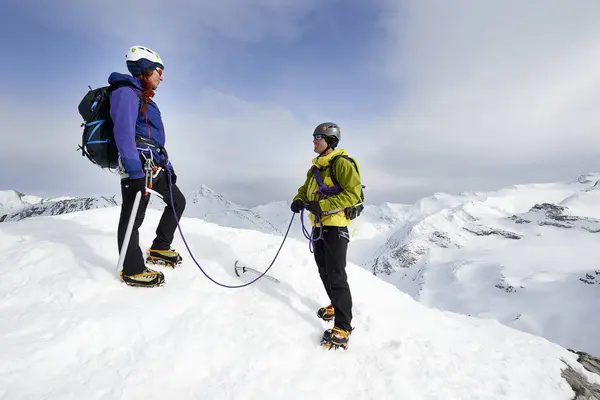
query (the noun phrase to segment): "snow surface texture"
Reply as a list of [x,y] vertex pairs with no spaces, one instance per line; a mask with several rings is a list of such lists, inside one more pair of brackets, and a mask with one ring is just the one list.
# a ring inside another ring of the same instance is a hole
[[[225,289],[210,282],[189,257],[179,234],[174,243],[185,259],[180,269],[165,270],[166,286],[159,288],[130,288],[119,281],[115,268],[117,261],[115,234],[119,208],[113,207],[0,224],[1,267],[0,292],[0,398],[13,399],[191,399],[329,399],[333,397],[357,399],[572,399],[575,394],[562,375],[568,366],[594,384],[600,384],[600,376],[586,372],[573,353],[542,338],[515,330],[492,320],[479,319],[428,308],[357,265],[349,264],[347,270],[354,301],[354,330],[348,351],[325,351],[318,344],[322,331],[331,325],[316,318],[315,311],[328,302],[306,242],[288,239],[271,273],[280,283],[264,279],[242,289]],[[232,269],[236,259],[258,269],[269,264],[281,241],[281,236],[220,226],[197,219],[183,218],[180,226],[200,265],[211,277],[227,284],[240,284],[256,277],[248,273],[237,279]],[[150,208],[140,233],[142,243],[150,243],[161,212]]]

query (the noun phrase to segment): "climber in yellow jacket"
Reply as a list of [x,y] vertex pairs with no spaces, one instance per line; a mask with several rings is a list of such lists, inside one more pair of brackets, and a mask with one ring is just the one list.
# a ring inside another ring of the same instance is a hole
[[322,340],[323,345],[347,348],[351,331],[352,309],[352,298],[345,271],[347,250],[350,237],[347,226],[362,210],[362,186],[360,176],[360,168],[354,159],[350,158],[346,150],[336,148],[341,138],[341,129],[336,123],[325,122],[318,125],[313,132],[314,152],[319,155],[313,160],[305,181],[292,201],[291,208],[292,212],[299,212],[305,209],[310,211],[310,220],[313,227],[310,237],[314,246],[314,256],[323,285],[332,304],[317,310],[317,316],[326,321],[334,320],[334,327],[325,331]]

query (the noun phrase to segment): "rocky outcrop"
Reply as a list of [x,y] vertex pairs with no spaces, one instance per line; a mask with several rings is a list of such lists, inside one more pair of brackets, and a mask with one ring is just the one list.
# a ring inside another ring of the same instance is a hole
[[487,236],[494,235],[503,237],[509,239],[517,240],[522,239],[522,235],[512,232],[500,229],[496,229],[488,227],[482,226],[469,226],[461,228],[467,231],[478,236]]
[[516,215],[514,215],[509,218],[509,219],[518,224],[528,224],[532,222],[528,220],[527,220]]
[[422,255],[428,251],[428,248],[409,244],[395,248],[377,257],[373,265],[373,274],[375,275],[384,274],[389,275],[403,268],[409,268],[416,264]]
[[[508,293],[515,293],[517,290],[514,286],[509,284],[506,279],[506,277],[502,274],[499,282],[494,285],[495,287],[504,291]],[[518,288],[523,289],[523,285]]]
[[585,283],[590,284],[599,284],[600,286],[600,270],[596,270],[596,271],[588,273],[586,273],[584,277],[579,278],[579,280]]
[[592,218],[576,216],[568,214],[568,208],[560,205],[548,203],[535,204],[529,211],[521,216],[513,215],[509,219],[516,223],[520,224],[536,222],[539,226],[551,226],[570,229],[575,228],[583,229],[591,233],[596,233],[600,232],[600,221]]
[[52,201],[46,201],[31,205],[21,208],[14,212],[0,216],[0,222],[17,221],[28,218],[40,216],[51,216],[99,208],[103,208],[117,206],[117,202],[114,198],[102,197],[91,197],[87,198],[70,198]]
[[[567,367],[563,370],[561,375],[569,384],[576,394],[573,400],[600,400],[600,385],[591,382],[583,375],[567,364]],[[588,353],[576,351],[569,349],[568,350],[578,355],[578,362],[588,371],[599,376],[600,378],[600,359],[590,355]]]
[[453,243],[449,236],[444,232],[438,231],[433,231],[429,236],[429,241],[433,244],[443,248],[458,247],[457,245]]

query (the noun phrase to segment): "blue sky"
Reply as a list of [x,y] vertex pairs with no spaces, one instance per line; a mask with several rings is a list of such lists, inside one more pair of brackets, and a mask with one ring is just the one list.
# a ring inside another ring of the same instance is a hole
[[[198,39],[197,47],[192,44],[187,49],[172,45],[158,50],[165,61],[167,77],[178,77],[169,85],[187,98],[191,90],[209,86],[251,101],[271,101],[287,105],[298,101],[313,103],[317,108],[322,101],[342,113],[348,105],[354,108],[361,106],[377,112],[386,105],[384,90],[388,82],[379,75],[372,73],[379,67],[373,44],[385,37],[385,33],[376,27],[382,10],[363,2],[354,0],[349,2],[336,1],[326,2],[298,17],[302,29],[291,38],[276,34],[259,41],[244,41],[226,36],[218,30],[211,30]],[[94,30],[95,22],[90,21],[85,29],[69,29],[54,17],[69,21],[70,15],[55,10],[49,22],[35,17],[40,13],[38,5],[32,3],[30,9],[27,4],[10,7],[1,17],[0,35],[12,38],[5,49],[14,61],[4,65],[11,77],[10,96],[28,96],[39,88],[53,88],[57,81],[47,79],[47,74],[58,75],[69,90],[75,90],[81,82],[102,83],[111,67],[125,71],[122,52],[128,48],[128,41],[106,40],[101,31]],[[157,32],[153,32],[152,22],[148,22],[149,35],[132,35],[140,43],[152,42],[152,37],[166,35],[165,30],[177,29],[177,22],[157,20]],[[320,98],[325,89],[332,93],[330,98]],[[173,34],[165,43],[177,40],[177,35]],[[54,94],[61,98],[67,91]]]
[[3,38],[2,89],[0,96],[0,133],[15,144],[1,148],[4,161],[18,167],[0,172],[1,189],[14,189],[41,195],[110,195],[118,193],[118,177],[91,165],[75,151],[81,134],[77,106],[88,85],[103,86],[111,71],[126,72],[124,57],[129,45],[143,44],[159,52],[165,63],[164,80],[155,98],[163,114],[167,133],[167,146],[184,192],[204,184],[247,206],[292,198],[312,160],[311,130],[321,121],[332,120],[343,126],[342,145],[363,165],[363,179],[372,202],[411,202],[437,191],[486,190],[509,184],[567,179],[597,169],[600,158],[600,116],[600,28],[596,22],[600,12],[600,4],[593,0],[569,4],[558,1],[458,1],[451,4],[443,1],[241,0],[160,2],[107,0],[101,4],[61,0],[46,2],[8,0],[0,17],[0,34]]

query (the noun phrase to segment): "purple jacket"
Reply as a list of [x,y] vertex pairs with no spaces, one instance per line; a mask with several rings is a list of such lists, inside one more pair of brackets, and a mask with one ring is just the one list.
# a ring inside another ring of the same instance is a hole
[[140,79],[129,75],[113,72],[108,79],[109,84],[120,82],[128,82],[131,86],[118,87],[110,95],[110,114],[114,124],[114,133],[115,141],[123,167],[131,179],[144,178],[144,172],[140,152],[149,157],[150,153],[157,164],[173,169],[167,157],[166,153],[156,148],[141,143],[136,145],[136,135],[149,140],[164,149],[165,141],[164,127],[159,108],[153,100],[148,103],[146,112],[138,112],[140,108],[140,99],[139,94],[143,89]]

